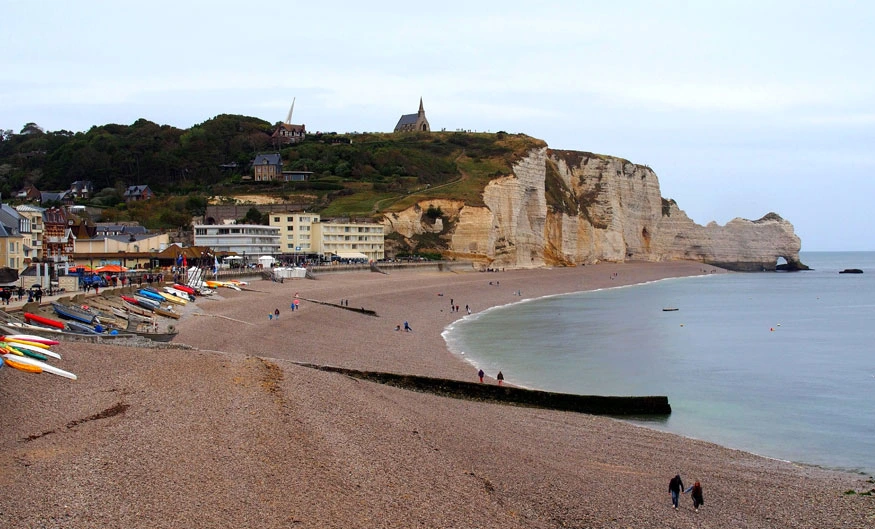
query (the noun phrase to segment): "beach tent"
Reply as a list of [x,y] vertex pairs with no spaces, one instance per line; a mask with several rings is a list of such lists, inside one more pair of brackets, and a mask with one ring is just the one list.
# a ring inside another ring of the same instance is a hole
[[274,257],[266,255],[265,255],[258,258],[258,263],[267,268],[277,260]]
[[109,264],[98,268],[95,271],[99,273],[117,273],[124,272],[128,270],[128,268],[120,265]]

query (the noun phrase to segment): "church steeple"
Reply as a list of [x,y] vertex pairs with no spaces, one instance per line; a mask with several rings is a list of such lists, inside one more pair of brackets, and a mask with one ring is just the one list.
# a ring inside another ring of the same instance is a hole
[[418,112],[419,116],[424,116],[424,110],[422,96],[420,99],[419,111]]

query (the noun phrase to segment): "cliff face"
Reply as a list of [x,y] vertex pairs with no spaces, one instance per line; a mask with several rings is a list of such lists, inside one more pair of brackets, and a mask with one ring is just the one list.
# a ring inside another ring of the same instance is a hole
[[672,201],[661,198],[657,176],[651,169],[618,158],[573,151],[561,151],[542,148],[531,152],[513,167],[513,174],[493,179],[483,191],[483,207],[472,207],[456,201],[428,200],[403,212],[385,217],[387,232],[395,231],[408,238],[418,233],[445,229],[443,224],[434,225],[424,222],[423,211],[430,205],[441,208],[448,226],[445,235],[449,256],[478,260],[486,267],[538,267],[548,265],[575,265],[605,261],[643,260],[656,261],[686,259],[743,271],[775,270],[779,258],[783,257],[790,268],[805,268],[798,260],[801,243],[791,224],[772,212],[757,221],[735,219],[722,227],[713,222],[705,226],[697,225]]

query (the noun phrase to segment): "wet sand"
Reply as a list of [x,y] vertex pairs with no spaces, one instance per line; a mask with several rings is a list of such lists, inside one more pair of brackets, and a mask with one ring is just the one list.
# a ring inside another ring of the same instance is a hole
[[[870,478],[781,462],[600,417],[457,400],[394,388],[298,366],[297,362],[476,381],[476,369],[448,351],[440,332],[469,306],[475,311],[528,298],[703,273],[701,263],[610,264],[564,269],[497,272],[414,272],[321,274],[318,280],[254,281],[244,293],[222,289],[215,299],[199,299],[179,322],[179,341],[193,349],[146,349],[69,343],[57,347],[65,358],[57,364],[80,375],[78,381],[0,370],[0,393],[6,405],[0,415],[0,485],[6,494],[0,496],[0,527],[271,528],[304,527],[871,527],[875,522],[875,499],[857,493],[875,488]],[[684,494],[678,512],[671,508],[667,482],[677,471],[688,484],[701,480],[706,504],[697,514]],[[376,311],[377,317],[318,302],[337,304],[348,298],[349,307]],[[299,312],[288,310],[295,293],[302,299]],[[460,314],[449,312],[450,298],[463,309]],[[414,332],[393,331],[407,320]],[[267,318],[277,307],[282,312],[278,321]]]

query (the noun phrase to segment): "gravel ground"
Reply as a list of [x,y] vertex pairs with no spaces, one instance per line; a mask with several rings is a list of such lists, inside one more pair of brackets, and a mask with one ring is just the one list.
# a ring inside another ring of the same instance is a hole
[[[490,273],[416,272],[324,274],[317,281],[253,282],[245,292],[225,291],[186,307],[177,340],[196,349],[151,349],[68,343],[55,347],[65,358],[56,364],[80,375],[76,382],[49,375],[28,375],[5,368],[0,371],[0,487],[0,528],[197,528],[381,527],[838,528],[875,527],[874,483],[870,477],[823,470],[765,458],[600,417],[457,400],[393,388],[299,366],[300,362],[476,381],[475,368],[448,352],[439,333],[459,315],[449,312],[449,301],[478,310],[523,298],[701,273],[702,264],[602,264],[571,269]],[[686,482],[702,481],[706,504],[697,514],[686,494],[678,511],[672,510],[666,484],[678,471]],[[317,302],[337,304],[348,298],[350,307],[377,311],[376,317]],[[302,299],[300,311],[288,311],[295,292]],[[392,330],[407,319],[413,333]],[[267,319],[276,307],[282,312],[278,320]]]

